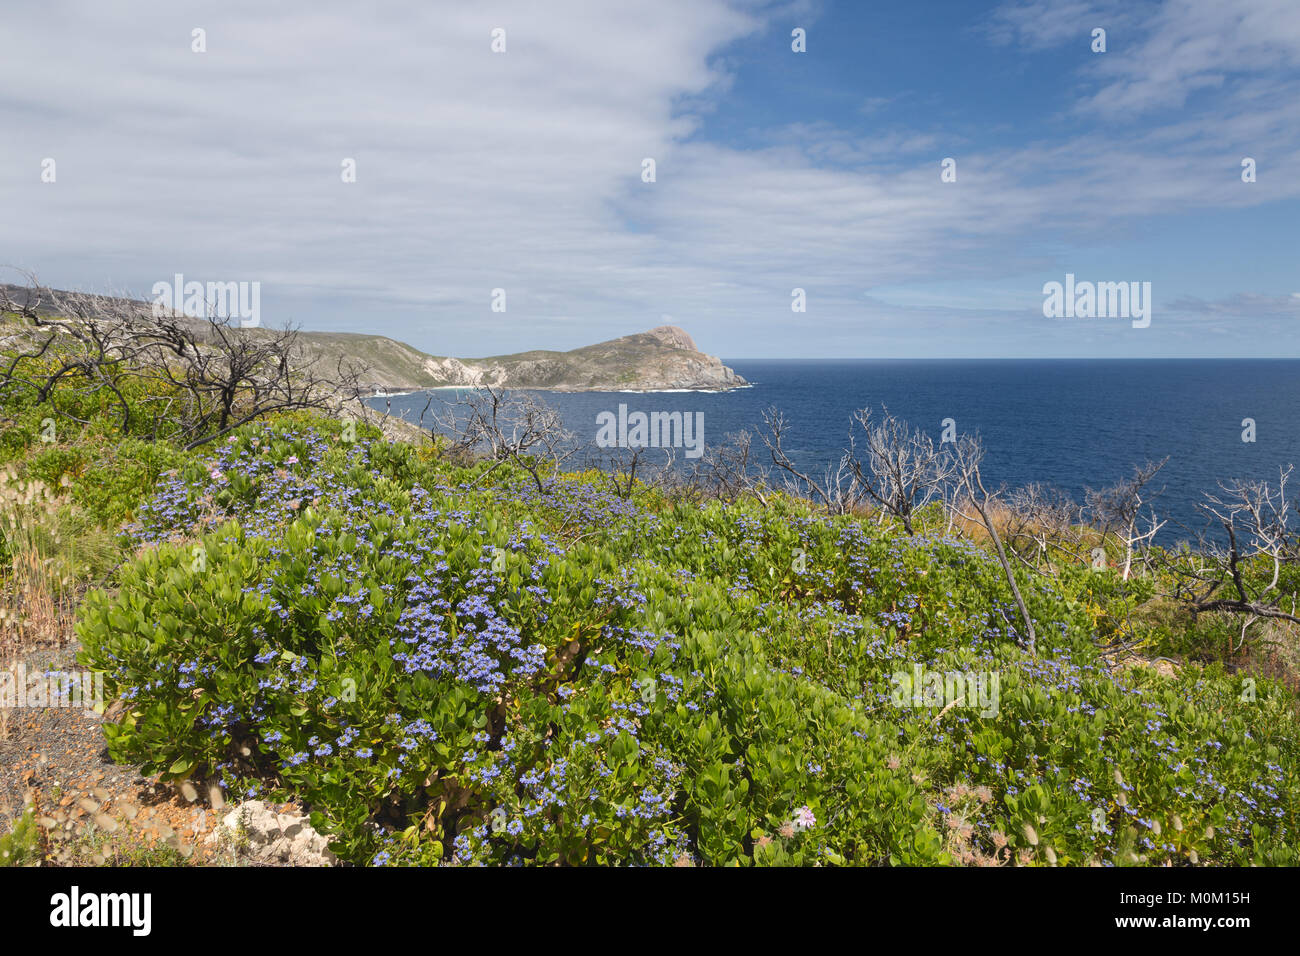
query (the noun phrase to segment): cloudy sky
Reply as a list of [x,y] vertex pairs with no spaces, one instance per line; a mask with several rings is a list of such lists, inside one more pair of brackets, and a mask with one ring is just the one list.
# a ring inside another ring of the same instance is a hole
[[[47,286],[150,295],[154,283],[182,272],[188,280],[261,282],[263,323],[387,334],[438,354],[475,356],[536,348],[570,348],[672,322],[722,357],[1300,356],[1300,4],[1293,0],[927,0],[892,4],[743,0],[547,0],[395,3],[136,0],[130,3],[5,0],[0,65],[0,264],[35,271]],[[1070,273],[1082,280],[1152,282],[1152,324],[1137,330],[1125,318],[1045,319],[1043,285]],[[806,290],[807,312],[792,312],[792,289]],[[943,159],[956,160],[956,182],[941,182]],[[806,52],[792,51],[792,30],[806,31]],[[492,311],[493,289],[505,289],[506,312]],[[1106,52],[1092,52],[1094,29],[1105,29]],[[356,160],[356,182],[343,182],[343,160]],[[1242,159],[1255,160],[1255,182],[1243,182]],[[655,182],[642,181],[644,159],[655,160]],[[55,160],[55,182],[42,182],[44,160]],[[492,51],[495,29],[504,30],[505,52]]]

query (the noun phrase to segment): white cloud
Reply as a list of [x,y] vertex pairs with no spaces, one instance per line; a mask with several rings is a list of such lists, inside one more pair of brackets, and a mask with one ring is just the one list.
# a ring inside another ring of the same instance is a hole
[[1170,310],[1205,318],[1231,317],[1236,318],[1281,317],[1293,320],[1300,317],[1300,293],[1294,293],[1290,296],[1269,296],[1245,293],[1239,293],[1222,299],[1206,300],[1194,297],[1182,297],[1170,302]]
[[1115,57],[1108,53],[1099,60],[1105,85],[1084,105],[1100,112],[1145,112],[1155,108],[1179,108],[1198,90],[1223,88],[1235,76],[1279,73],[1300,66],[1300,6],[1292,0],[1167,0],[1149,20],[1146,39]]
[[1100,27],[1116,34],[1131,26],[1143,10],[1151,10],[1150,0],[1013,0],[997,7],[990,15],[984,29],[990,40],[999,45],[1016,44],[1037,52],[1075,43],[1080,51],[1090,51],[1092,29]]
[[[650,327],[671,314],[707,350],[759,351],[755,344],[790,342],[803,349],[907,350],[969,327],[975,317],[1013,331],[1013,321],[972,310],[897,312],[863,298],[870,287],[970,277],[993,286],[1002,276],[1063,273],[1062,246],[1107,240],[1135,218],[1200,207],[1238,207],[1300,197],[1300,100],[1295,77],[1261,71],[1231,85],[1232,108],[1102,135],[1086,125],[1022,147],[980,150],[917,114],[910,127],[882,129],[794,122],[772,133],[762,148],[742,151],[693,137],[729,84],[719,53],[738,41],[785,55],[786,9],[709,0],[395,5],[226,3],[197,14],[158,0],[133,4],[130,18],[102,4],[9,0],[5,14],[11,37],[1,69],[0,119],[10,144],[0,161],[0,206],[6,217],[0,260],[37,268],[46,281],[67,286],[147,288],[178,270],[194,278],[261,280],[267,316],[392,335],[436,352],[462,354],[576,345]],[[1189,3],[1179,0],[1143,25],[1148,51],[1177,50],[1179,68],[1119,58],[1084,101],[1090,108],[1150,108],[1223,73],[1236,57],[1259,54],[1266,64],[1293,63],[1289,27],[1246,14],[1230,22],[1193,11],[1198,28],[1216,29],[1230,56],[1188,46],[1192,27],[1173,16]],[[1076,2],[1063,8],[1021,3],[1002,15],[1000,39],[1040,47],[1065,42],[1095,8]],[[1239,157],[1259,152],[1262,176],[1247,189],[1235,175]],[[791,314],[789,292],[796,285],[809,290],[809,315]],[[939,183],[939,159],[958,157],[958,184]],[[39,183],[41,157],[58,159],[58,184]],[[345,156],[357,160],[358,183],[345,186],[338,175]],[[190,29],[207,29],[208,53],[190,53]],[[490,30],[506,28],[508,53],[490,53]],[[491,289],[507,289],[508,313],[489,311]],[[656,159],[657,183],[640,181],[644,157]],[[1130,7],[1108,6],[1112,16],[1137,24]]]

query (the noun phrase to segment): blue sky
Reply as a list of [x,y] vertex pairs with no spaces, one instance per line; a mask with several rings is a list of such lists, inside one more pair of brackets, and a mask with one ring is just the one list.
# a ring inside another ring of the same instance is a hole
[[[0,158],[0,262],[36,272],[47,285],[149,295],[153,284],[181,271],[189,280],[261,282],[264,322],[387,334],[437,354],[484,355],[530,348],[571,348],[669,322],[685,327],[705,350],[727,357],[1300,356],[1300,5],[1292,0],[1037,0],[882,4],[749,0],[424,4],[139,2],[128,19],[89,2],[18,0],[7,5],[0,121],[10,135]],[[1134,329],[1125,318],[1045,319],[1043,285],[1072,273],[1081,281],[1152,283],[1152,324]],[[1241,182],[1242,157],[1257,161],[1257,182]],[[956,159],[957,182],[940,182],[943,158]],[[357,182],[341,182],[342,159],[357,160]],[[807,312],[791,312],[791,289],[805,289]],[[43,159],[57,160],[57,181],[40,182]],[[791,51],[793,28],[807,31],[807,53]],[[506,30],[506,52],[490,50],[492,29]],[[1106,29],[1106,53],[1090,50],[1095,27]],[[656,182],[641,181],[643,158],[656,159]],[[506,290],[506,312],[490,309],[496,288]],[[192,50],[193,29],[205,30],[206,52]]]

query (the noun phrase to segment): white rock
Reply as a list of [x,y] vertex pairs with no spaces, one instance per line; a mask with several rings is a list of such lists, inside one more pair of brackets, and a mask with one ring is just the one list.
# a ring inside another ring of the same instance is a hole
[[327,839],[312,828],[305,815],[295,812],[279,814],[264,802],[255,800],[237,805],[224,817],[208,838],[208,842],[227,842],[239,852],[258,862],[274,862],[297,866],[326,866],[337,864],[337,858],[329,849]]

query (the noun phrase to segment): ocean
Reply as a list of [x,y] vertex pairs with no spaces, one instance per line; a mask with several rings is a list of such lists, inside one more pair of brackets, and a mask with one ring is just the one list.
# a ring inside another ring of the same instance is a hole
[[[1195,504],[1222,479],[1277,479],[1278,468],[1300,460],[1300,360],[723,360],[753,385],[730,392],[632,392],[533,393],[559,410],[567,426],[583,441],[594,442],[600,412],[671,411],[702,413],[706,446],[713,447],[735,431],[760,429],[764,408],[781,409],[792,427],[785,446],[798,463],[816,471],[837,460],[846,443],[852,412],[863,406],[881,407],[939,439],[945,418],[954,418],[958,432],[978,432],[986,443],[985,482],[1016,487],[1035,481],[1057,486],[1081,501],[1086,487],[1102,488],[1129,476],[1136,465],[1168,456],[1170,460],[1153,484],[1155,507],[1170,521],[1160,540],[1191,538],[1207,525]],[[370,400],[372,406],[416,421],[429,396],[425,393]],[[1244,419],[1254,419],[1254,442],[1243,441]],[[439,390],[433,402],[454,400],[455,391]]]

